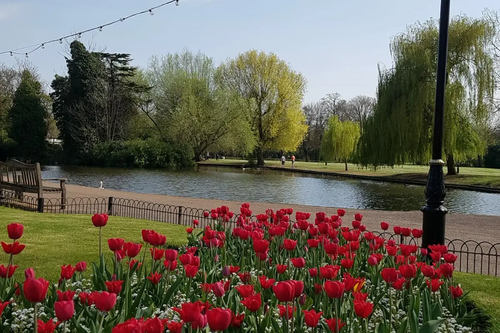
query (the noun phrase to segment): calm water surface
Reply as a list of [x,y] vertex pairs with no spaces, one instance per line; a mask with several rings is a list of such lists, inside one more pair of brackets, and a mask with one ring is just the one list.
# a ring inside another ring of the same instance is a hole
[[[133,169],[70,167],[48,166],[43,171],[43,178],[67,178],[69,183],[98,188],[101,180],[107,189],[190,197],[239,201],[272,202],[284,204],[298,204],[331,207],[341,207],[357,209],[368,209],[398,211],[419,210],[425,204],[424,187],[339,178],[328,176],[316,176],[269,170],[261,171],[236,169],[220,167],[201,167],[196,171],[176,171]],[[500,215],[500,194],[495,194],[449,189],[444,204],[451,212],[471,214]]]

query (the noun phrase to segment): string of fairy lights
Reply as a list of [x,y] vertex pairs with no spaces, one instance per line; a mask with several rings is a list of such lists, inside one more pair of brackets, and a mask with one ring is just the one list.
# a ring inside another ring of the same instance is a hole
[[[62,44],[65,39],[76,37],[81,39],[82,35],[93,31],[103,31],[104,28],[124,21],[139,15],[147,14],[154,15],[154,10],[158,9],[167,5],[175,3],[179,7],[179,0],[171,0],[142,11],[134,13],[129,15],[107,23],[75,33],[71,34],[58,38],[49,40],[42,43],[35,44],[15,49],[0,52],[0,55],[10,54],[10,56],[19,55],[24,55],[27,59],[30,54],[38,50],[43,49],[49,44],[58,43]],[[23,51],[27,49],[31,49],[27,51]]]

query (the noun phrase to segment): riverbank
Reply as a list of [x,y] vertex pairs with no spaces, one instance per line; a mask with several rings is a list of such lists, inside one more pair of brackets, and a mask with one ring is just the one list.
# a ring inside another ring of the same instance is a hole
[[[345,171],[345,165],[342,163],[330,163],[325,166],[324,163],[312,162],[295,162],[295,167],[291,168],[291,163],[289,160],[283,167],[279,161],[271,161],[267,160],[264,168],[280,171],[302,173],[318,175],[327,175],[338,177],[377,181],[386,182],[425,186],[427,178],[428,166],[405,165],[392,168],[388,167],[380,168],[376,170],[362,169],[353,164],[348,164],[348,171]],[[446,187],[458,189],[491,193],[500,193],[500,169],[461,167],[460,174],[452,176],[445,176]],[[198,165],[227,167],[240,168],[252,168],[245,160],[220,160],[198,161]]]
[[[88,187],[68,184],[67,189],[67,198],[111,197],[122,198],[178,206],[205,209],[212,209],[226,204],[233,212],[238,212],[242,202],[212,199],[207,199],[140,193]],[[499,216],[472,215],[449,213],[447,217],[447,227],[446,238],[455,239],[482,241],[497,243],[500,238],[500,220]],[[380,222],[385,221],[392,226],[398,225],[413,228],[422,228],[422,213],[418,211],[391,211],[346,209],[348,218],[344,221],[350,222],[356,212],[364,215],[363,221],[370,230],[380,230]],[[297,211],[314,213],[322,211],[330,215],[336,214],[337,209],[342,207],[325,207],[301,205],[287,205],[268,202],[250,202],[252,211],[256,214],[265,212],[267,208],[276,209],[290,207]],[[47,198],[57,198],[57,194],[49,194]]]

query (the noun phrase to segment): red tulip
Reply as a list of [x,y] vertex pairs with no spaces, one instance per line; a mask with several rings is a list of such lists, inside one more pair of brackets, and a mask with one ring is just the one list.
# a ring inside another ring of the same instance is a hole
[[340,332],[341,328],[346,324],[342,322],[341,319],[331,318],[333,319],[325,319],[325,321],[327,324],[332,333],[336,333]]
[[105,291],[96,294],[94,299],[95,305],[97,309],[103,312],[108,312],[115,306],[116,302],[116,297],[117,297],[115,293],[109,293]]
[[106,225],[108,220],[108,215],[106,214],[94,214],[92,217],[92,223],[93,223],[95,227],[102,227]]
[[186,233],[191,234],[192,234],[192,233],[194,229],[191,227],[187,228],[186,229]]
[[150,248],[150,252],[152,257],[154,261],[161,260],[163,258],[164,254],[164,250],[155,248]]
[[85,271],[87,267],[87,263],[84,261],[80,261],[82,262],[78,262],[75,267],[76,271],[81,272]]
[[146,278],[151,281],[152,284],[156,285],[160,282],[162,275],[160,273],[156,272],[154,274],[152,273],[149,274],[151,275]]
[[43,322],[43,321],[39,319],[37,320],[38,328],[38,333],[53,333],[57,327],[60,323],[61,322],[58,322],[54,323],[53,319],[49,319],[47,322]]
[[353,265],[354,264],[354,260],[346,258],[345,258],[341,260],[341,266],[346,269],[350,269]]
[[458,298],[462,296],[463,295],[463,291],[461,287],[459,286],[453,287],[455,286],[450,286],[449,289],[453,298]]
[[285,239],[284,242],[284,248],[289,251],[290,251],[294,250],[297,244],[297,241],[290,239]]
[[368,263],[370,266],[374,266],[378,265],[378,262],[377,257],[372,254],[373,255],[370,255],[368,259]]
[[284,317],[290,319],[294,316],[294,314],[296,311],[296,307],[288,306],[290,305],[285,306],[278,304],[279,313],[280,317]]
[[324,312],[317,312],[313,309],[312,309],[308,311],[306,310],[302,310],[302,311],[304,314],[304,319],[307,326],[312,328],[317,327],[320,318],[323,313]]
[[260,284],[263,289],[267,289],[271,288],[274,284],[275,283],[275,279],[269,279],[265,276],[259,276],[259,280]]
[[398,235],[401,234],[401,227],[399,226],[394,226],[394,233]]
[[90,305],[94,304],[95,293],[89,293],[91,294],[84,292],[80,292],[78,296],[79,298],[79,300],[82,305],[86,305],[90,306]]
[[240,326],[242,325],[245,315],[245,313],[244,313],[238,315],[234,315],[234,313],[232,314],[231,327],[236,328],[242,327]]
[[436,277],[437,273],[436,269],[433,266],[429,265],[424,265],[420,268],[422,273],[425,277],[432,278]]
[[330,298],[341,298],[344,292],[345,288],[345,284],[339,281],[334,281],[327,280],[324,284],[324,288],[327,294]]
[[318,274],[318,269],[316,268],[310,268],[309,270],[308,268],[309,274],[312,277],[316,277]]
[[35,278],[35,272],[33,268],[32,267],[25,270],[25,280],[32,278]]
[[167,327],[170,333],[182,333],[183,322],[177,322],[169,321],[171,322],[167,322]]
[[[142,332],[147,333],[163,333],[165,330],[165,325],[166,321],[162,320],[157,317],[153,318],[148,318],[144,323],[142,326]],[[135,331],[127,330],[127,333],[129,332],[133,332]]]
[[0,277],[3,278],[11,278],[19,266],[15,265],[16,266],[10,265],[6,267],[4,265],[0,265]]
[[294,286],[294,297],[297,298],[301,296],[303,294],[304,290],[304,283],[303,281],[295,280],[290,280],[290,281]]
[[207,319],[209,327],[213,331],[223,331],[227,329],[231,323],[233,312],[229,309],[214,308],[207,311]]
[[26,280],[23,285],[23,290],[25,297],[29,302],[34,303],[43,302],[46,296],[47,290],[50,282],[42,278],[36,279],[32,278]]
[[258,311],[262,304],[261,292],[256,294],[248,297],[242,300],[241,302],[249,311],[254,312]]
[[385,231],[386,230],[388,230],[389,226],[390,225],[386,222],[381,222],[381,229]]
[[356,292],[352,292],[352,294],[354,298],[354,300],[362,301],[366,301],[368,297],[368,293]]
[[427,285],[432,292],[435,292],[439,290],[440,286],[444,284],[444,282],[436,278],[437,279],[427,280],[426,281]]
[[450,263],[451,264],[455,263],[456,259],[457,259],[457,255],[456,255],[452,253],[447,253],[443,255],[443,259],[444,259],[446,263]]
[[224,284],[220,281],[215,283],[212,286],[212,290],[215,296],[219,298],[224,296],[225,292]]
[[263,239],[261,240],[254,240],[253,245],[254,251],[257,253],[262,253],[267,251],[269,247],[269,241]]
[[354,300],[354,310],[357,316],[358,316],[362,318],[366,318],[370,316],[373,310],[374,303],[369,303],[369,302]]
[[302,257],[298,257],[300,258],[291,258],[290,260],[294,266],[294,267],[298,268],[302,268],[305,267],[305,263],[306,263],[304,258]]
[[123,282],[125,281],[121,280],[118,280],[116,281],[105,281],[105,284],[107,289],[109,293],[112,293],[118,295],[121,291]]
[[279,302],[289,302],[293,300],[295,296],[295,285],[293,282],[289,281],[282,281],[277,283],[277,284],[273,286],[273,291]]
[[184,266],[186,277],[190,278],[194,278],[198,272],[199,268],[198,266],[192,265],[186,265]]
[[170,271],[176,270],[175,269],[177,265],[177,261],[171,261],[165,260],[164,263],[165,268]]
[[155,247],[157,246],[161,246],[165,245],[166,241],[166,236],[156,232],[157,231],[153,231],[149,236],[149,240],[148,238],[150,244]]
[[385,282],[391,285],[398,279],[398,271],[394,268],[385,268],[381,270],[381,275]]
[[418,238],[422,237],[423,233],[423,230],[419,229],[412,229],[412,234],[414,238]]
[[178,256],[178,252],[176,250],[172,249],[166,249],[165,252],[165,259],[169,261],[176,261]]
[[73,300],[69,301],[58,301],[54,303],[54,307],[55,313],[57,317],[60,321],[67,321],[71,319],[73,317],[74,313],[74,304]]
[[8,254],[16,255],[20,253],[25,248],[25,244],[21,244],[17,241],[13,242],[15,243],[10,244],[4,243],[6,242],[1,242],[2,247],[5,253]]
[[124,243],[124,239],[120,238],[111,238],[109,239],[108,240],[108,245],[111,251],[116,252],[114,251],[121,250],[123,247]]
[[181,320],[187,323],[192,323],[196,322],[201,314],[202,309],[200,303],[198,302],[193,303],[189,302],[186,302],[181,304],[181,309],[177,308],[173,308],[173,311],[174,310],[180,314],[180,316]]
[[338,209],[337,211],[337,215],[341,216],[341,217],[345,215],[346,212],[345,209]]
[[73,301],[74,296],[76,292],[72,291],[67,291],[63,292],[58,290],[56,290],[56,292],[58,295],[58,301]]
[[70,280],[73,276],[76,270],[76,267],[74,267],[71,265],[62,265],[61,268],[61,279],[63,279]]
[[438,270],[442,275],[443,276],[447,278],[451,278],[454,270],[454,266],[452,264],[446,263],[444,263],[439,266]]
[[0,319],[1,317],[3,312],[7,305],[11,303],[12,302],[6,301],[8,302],[2,302],[0,299]]
[[404,277],[407,279],[410,279],[415,277],[416,275],[416,267],[414,264],[411,264],[407,265],[401,265],[399,268],[399,270],[403,276]]
[[277,271],[280,274],[286,273],[284,272],[286,271],[288,266],[283,264],[278,264],[276,265]]
[[245,298],[254,294],[254,286],[252,285],[241,285],[234,288],[239,292],[239,293],[242,298]]
[[131,242],[125,242],[124,245],[125,254],[130,258],[132,258],[136,256],[140,253],[142,246],[142,244],[138,244]]
[[16,240],[22,237],[24,229],[24,227],[22,224],[16,223],[12,223],[8,225],[7,224],[8,237],[13,240]]

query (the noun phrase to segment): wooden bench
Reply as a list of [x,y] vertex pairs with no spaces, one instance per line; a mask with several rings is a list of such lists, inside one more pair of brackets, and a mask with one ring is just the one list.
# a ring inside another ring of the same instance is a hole
[[[66,186],[65,188],[66,179],[42,179],[41,171],[41,167],[39,163],[32,164],[28,164],[15,160],[11,160],[4,162],[0,162],[0,195],[5,190],[15,191],[18,198],[22,197],[24,193],[36,193],[38,196],[38,211],[43,212],[44,201],[43,196],[44,193],[53,193],[61,192],[61,209],[65,209],[66,199]],[[55,181],[59,181],[59,187],[44,186],[42,181]]]

